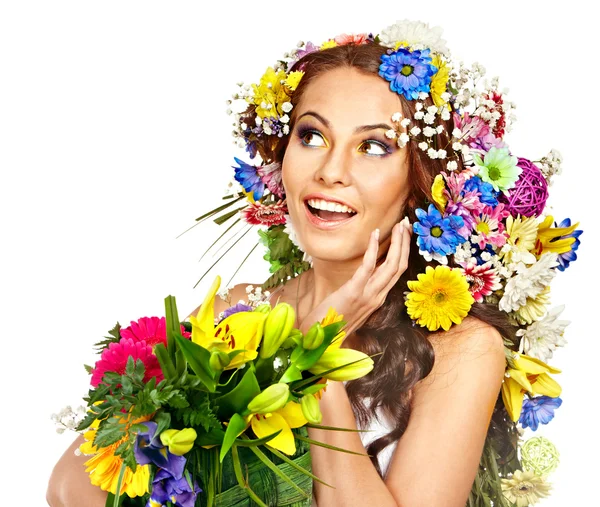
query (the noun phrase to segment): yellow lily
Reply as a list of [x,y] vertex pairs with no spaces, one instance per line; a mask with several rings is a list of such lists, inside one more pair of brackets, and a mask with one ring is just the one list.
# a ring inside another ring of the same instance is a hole
[[506,377],[502,385],[502,397],[509,416],[515,422],[519,419],[522,408],[525,393],[537,394],[544,395],[555,398],[561,395],[561,387],[548,373],[556,374],[562,371],[550,366],[538,359],[522,354],[516,353],[513,357],[515,368],[507,368]]
[[569,252],[573,243],[578,239],[574,237],[561,238],[563,237],[573,233],[579,224],[578,222],[568,227],[551,227],[554,221],[553,216],[549,215],[545,217],[544,221],[539,224],[534,253],[539,259],[543,253],[549,252],[553,252],[557,254],[561,254]]
[[[325,317],[321,321],[321,326],[324,327],[330,324],[343,320],[343,314],[338,314],[334,308],[330,307]],[[342,330],[334,337],[330,345],[326,350],[328,351],[340,348],[343,342],[346,335],[346,332]]]
[[267,315],[261,312],[239,312],[229,316],[215,327],[214,300],[222,279],[217,275],[210,289],[196,316],[191,316],[192,332],[191,340],[195,343],[210,351],[216,350],[228,353],[238,350],[245,351],[236,355],[224,369],[230,369],[237,368],[243,364],[257,358],[257,349],[262,338],[264,325]]
[[269,445],[288,455],[293,455],[296,451],[295,440],[291,429],[304,426],[309,421],[304,417],[300,403],[289,401],[285,406],[273,412],[265,414],[250,414],[249,419],[253,431],[258,438],[264,438],[280,430],[279,434],[268,442]]

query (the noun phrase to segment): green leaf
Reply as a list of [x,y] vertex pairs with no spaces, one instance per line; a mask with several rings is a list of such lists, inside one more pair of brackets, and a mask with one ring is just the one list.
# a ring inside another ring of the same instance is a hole
[[289,383],[295,381],[302,380],[302,374],[298,368],[293,364],[291,364],[280,379],[280,382],[285,383]]
[[240,447],[254,447],[265,444],[280,434],[282,430],[277,431],[260,439],[240,438],[236,439],[235,444]]
[[253,452],[259,459],[265,465],[279,477],[286,482],[302,495],[306,498],[310,498],[308,494],[298,486],[280,469],[261,451],[256,447],[250,447],[251,452]]
[[192,369],[210,392],[215,392],[216,388],[216,383],[214,379],[215,375],[214,371],[210,367],[210,352],[197,344],[180,336],[175,335],[175,339]]
[[366,456],[368,457],[369,455],[364,453],[360,453],[352,451],[320,442],[294,433],[294,437],[299,440],[315,445],[337,451],[355,455]]
[[252,366],[247,366],[247,371],[235,388],[228,393],[215,400],[215,402],[218,406],[218,414],[221,419],[225,419],[235,413],[241,413],[245,411],[249,402],[257,395],[261,392],[259,384],[257,380]]
[[169,428],[171,421],[171,414],[166,412],[161,412],[153,418],[153,422],[157,423],[156,434],[160,435],[163,430]]
[[304,388],[302,391],[303,394],[315,394],[326,387],[326,383],[318,383],[320,384],[315,384],[311,386]]
[[320,346],[313,350],[305,350],[300,357],[293,362],[299,370],[306,370],[312,367],[321,357],[327,348],[328,348],[335,337],[346,323],[345,321],[338,321],[340,322],[333,323],[323,327],[324,335],[324,340]]
[[94,368],[92,366],[88,365],[83,364],[85,369],[88,374],[92,374]]
[[179,320],[175,297],[171,296],[167,296],[164,301],[165,308],[167,343],[167,349],[171,358],[175,360],[175,353],[176,347],[175,338],[181,335]]
[[169,355],[167,350],[163,343],[160,343],[155,346],[154,351],[157,358],[161,367],[161,369],[166,379],[167,379],[171,382],[175,382],[178,378],[176,373],[175,366]]
[[237,480],[240,487],[244,489],[250,498],[260,507],[268,507],[254,492],[247,483],[244,479],[242,471],[239,456],[235,445],[232,449],[232,459],[234,467],[234,472]]
[[246,421],[241,415],[236,413],[232,416],[226,429],[221,448],[219,457],[222,464],[224,458],[233,445],[237,437],[241,432],[245,430],[246,426]]
[[335,488],[334,487],[320,479],[309,471],[299,465],[294,461],[278,450],[271,446],[267,445],[266,446],[267,449],[278,457],[283,461],[301,473],[320,483],[329,487]]

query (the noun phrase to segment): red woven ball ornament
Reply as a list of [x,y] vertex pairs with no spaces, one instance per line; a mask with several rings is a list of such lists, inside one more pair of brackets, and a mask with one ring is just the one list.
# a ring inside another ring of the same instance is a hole
[[501,193],[499,199],[501,202],[505,203],[511,215],[515,216],[519,214],[528,217],[540,215],[545,207],[548,196],[548,192],[547,183],[541,171],[537,166],[527,159],[518,157],[518,165],[522,170],[521,174],[514,187],[508,190],[508,195]]

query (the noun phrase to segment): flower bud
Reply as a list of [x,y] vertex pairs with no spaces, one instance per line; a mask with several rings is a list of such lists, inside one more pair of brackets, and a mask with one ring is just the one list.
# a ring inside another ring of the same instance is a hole
[[302,332],[298,329],[294,328],[290,333],[282,345],[282,348],[287,349],[293,348],[300,344],[301,344],[303,336]]
[[252,311],[267,314],[271,311],[271,307],[270,304],[261,304],[257,307]]
[[367,355],[357,350],[341,348],[332,350],[325,351],[321,357],[309,370],[313,374],[318,376],[327,371],[334,368],[343,367],[327,374],[321,376],[325,378],[336,381],[345,381],[357,379],[369,373],[373,368],[373,360]]
[[209,364],[213,371],[221,371],[229,365],[230,361],[229,355],[226,352],[218,350],[213,350],[209,360]]
[[260,357],[264,359],[273,356],[289,335],[295,322],[295,312],[291,305],[284,303],[278,303],[268,315],[265,322],[263,340],[259,353]]
[[171,429],[164,430],[160,435],[160,440],[164,446],[168,446],[169,452],[180,457],[190,451],[193,446],[194,442],[197,437],[196,431],[192,428],[185,428],[181,430]]
[[322,327],[319,322],[315,322],[311,327],[303,338],[302,344],[303,348],[309,350],[313,350],[320,346],[324,339],[324,331]]
[[276,411],[285,406],[289,398],[289,388],[288,384],[278,383],[270,386],[253,398],[253,399],[248,405],[248,410],[253,413],[264,414]]
[[310,394],[305,394],[300,400],[302,412],[304,416],[309,423],[316,424],[320,424],[322,420],[322,414],[320,410],[319,402],[314,395]]

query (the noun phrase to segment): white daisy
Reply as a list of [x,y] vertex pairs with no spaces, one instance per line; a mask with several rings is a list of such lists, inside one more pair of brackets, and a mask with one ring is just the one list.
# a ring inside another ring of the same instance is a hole
[[430,28],[428,24],[422,22],[406,20],[402,20],[384,29],[379,35],[381,44],[394,49],[397,42],[403,42],[408,43],[413,49],[423,49],[428,48],[435,52],[440,53],[445,55],[449,52],[446,46],[446,42],[442,37],[442,27],[434,27]]
[[541,360],[547,362],[551,359],[554,351],[558,347],[563,346],[567,343],[563,336],[565,328],[571,322],[566,320],[557,320],[559,316],[564,309],[564,304],[552,309],[545,317],[532,324],[526,329],[521,329],[516,332],[517,336],[522,337],[519,350],[521,352]]
[[552,268],[558,265],[556,253],[548,252],[541,256],[537,262],[529,267],[522,263],[518,263],[515,270],[516,274],[511,277],[506,284],[504,294],[499,303],[499,308],[504,312],[516,311],[521,307],[526,304],[527,298],[534,298],[548,286],[558,271]]

